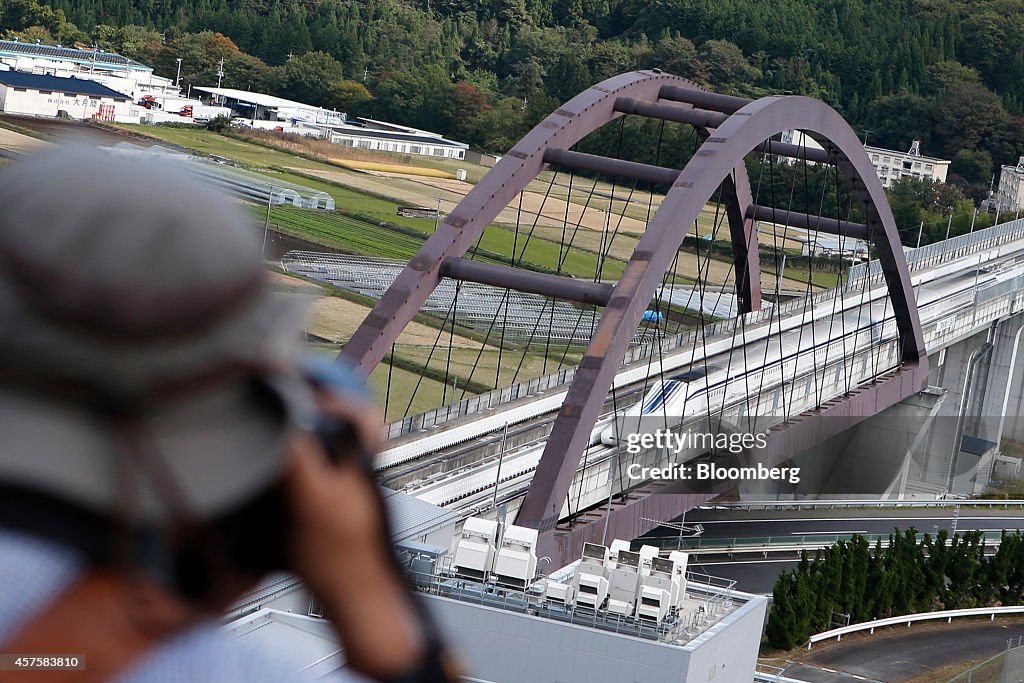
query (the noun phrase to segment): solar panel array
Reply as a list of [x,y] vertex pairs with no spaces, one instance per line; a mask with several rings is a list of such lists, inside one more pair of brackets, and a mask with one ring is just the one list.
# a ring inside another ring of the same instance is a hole
[[141,64],[116,53],[112,53],[42,45],[12,41],[0,41],[0,51],[21,54],[58,59],[68,59],[94,62],[98,65],[106,64],[111,65],[145,67]]
[[[597,322],[594,311],[577,308],[570,304],[536,295],[479,284],[444,278],[422,307],[423,312],[445,317],[457,299],[454,315],[456,323],[486,332],[490,329],[493,340],[497,340],[503,328],[505,338],[514,341],[532,340],[539,342],[549,339],[555,342],[569,342],[582,345],[588,343]],[[406,265],[401,261],[372,257],[301,251],[290,251],[280,260],[285,270],[368,296],[379,299]],[[644,328],[634,338],[634,343],[644,343],[652,332]]]
[[256,172],[192,155],[173,151],[159,145],[144,147],[122,141],[109,149],[112,154],[130,157],[156,158],[179,164],[188,171],[198,176],[216,187],[242,199],[265,206],[270,200],[274,204],[291,204],[298,207],[333,210],[336,202],[329,194],[312,188],[272,178]]
[[188,157],[186,167],[193,173],[236,196],[263,205],[272,199],[272,204],[290,204],[302,208],[319,208],[331,210],[335,209],[335,200],[325,192],[281,180],[277,180],[261,174],[232,166],[212,162],[195,157]]

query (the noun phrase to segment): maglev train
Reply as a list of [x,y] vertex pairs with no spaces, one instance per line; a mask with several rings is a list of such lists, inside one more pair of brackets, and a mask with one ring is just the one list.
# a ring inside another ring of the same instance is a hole
[[[671,428],[685,418],[711,415],[751,395],[757,396],[772,392],[781,385],[789,385],[795,378],[816,369],[820,372],[825,365],[833,366],[854,349],[887,348],[896,342],[895,320],[877,317],[878,310],[860,320],[854,314],[842,316],[833,323],[818,322],[820,336],[794,331],[756,343],[745,353],[735,350],[730,353],[730,366],[693,364],[683,372],[662,380],[655,369],[651,374],[656,383],[640,401],[614,419],[600,434],[600,442],[608,446],[617,446],[630,434],[647,430],[652,425],[641,425],[641,418],[663,418]],[[784,402],[789,396],[784,392],[781,397]],[[840,329],[828,330],[833,324]],[[830,338],[829,331],[838,333]]]
[[[714,365],[702,366],[698,365],[674,375],[663,381],[659,377],[655,381],[655,386],[646,393],[642,400],[635,404],[609,426],[602,431],[600,438],[603,444],[611,446],[618,445],[619,439],[617,435],[638,429],[639,417],[681,417],[688,414],[697,414],[702,406],[706,410],[708,406],[705,401],[700,407],[696,405],[697,401],[708,393],[709,382],[717,382],[726,378],[728,373],[721,367]],[[687,412],[688,401],[691,407]]]

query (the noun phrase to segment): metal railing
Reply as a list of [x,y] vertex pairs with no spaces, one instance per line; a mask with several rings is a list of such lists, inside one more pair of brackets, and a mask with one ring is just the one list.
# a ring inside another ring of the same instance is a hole
[[912,499],[870,500],[855,499],[847,500],[762,501],[743,503],[719,503],[705,508],[712,509],[745,510],[749,511],[762,510],[850,509],[863,508],[926,508],[963,506],[965,507],[1019,509],[1024,508],[1024,500],[1002,500],[962,499],[949,498],[940,500],[916,500]]
[[909,627],[914,622],[946,619],[948,623],[957,618],[987,616],[992,620],[998,615],[1024,614],[1024,606],[1003,606],[941,611],[898,616],[850,625],[815,634],[810,637],[808,644],[808,650],[815,643],[834,638],[841,640],[842,635],[863,631],[869,631],[872,635],[876,628],[905,624]]
[[1019,637],[1015,639],[1011,638],[1007,640],[1007,649],[982,662],[972,666],[965,671],[950,679],[946,683],[1020,683],[1024,678],[1024,638]]
[[[528,381],[497,389],[390,423],[387,428],[387,439],[393,439],[473,414],[477,414],[507,403],[571,383],[575,375],[576,367],[570,367]],[[803,310],[808,304],[808,299],[796,299],[777,306],[770,306],[738,318],[723,320],[701,329],[685,331],[663,339],[660,345],[653,343],[637,345],[627,350],[622,367],[649,360],[657,354],[670,352],[680,347],[692,345],[700,338],[710,339],[716,336],[734,334],[740,327],[748,329]],[[911,273],[947,260],[959,258],[1012,241],[1024,239],[1024,218],[920,248],[906,254]],[[852,266],[845,285],[816,293],[810,297],[809,303],[813,306],[862,290],[867,285],[880,285],[884,281],[879,262]],[[867,274],[872,278],[867,284],[862,280]],[[993,293],[990,298],[1006,292]],[[1014,285],[1004,285],[1008,289]]]
[[[1024,218],[1012,221],[941,241],[907,252],[906,259],[911,272],[929,268],[946,261],[960,258],[992,248],[1004,243],[1024,238]],[[857,287],[866,275],[870,277],[872,282],[881,282],[883,278],[880,264],[877,260],[866,264],[859,264],[849,269],[848,286],[857,280]]]
[[[840,541],[849,541],[855,536],[863,538],[873,547],[877,541],[883,547],[887,547],[891,534],[837,533],[835,534],[793,534],[782,536],[764,536],[721,538],[689,537],[642,537],[643,543],[658,546],[661,550],[678,549],[689,551],[705,550],[710,551],[733,552],[752,551],[758,552],[812,549],[828,547]],[[982,535],[982,547],[997,547],[1001,540],[1002,532],[996,531],[984,531]],[[924,538],[925,533],[918,533],[915,538],[919,544]]]
[[[733,589],[736,582],[694,572],[687,572],[686,593],[701,600],[701,608],[678,611],[658,623],[629,616],[616,615],[606,611],[546,601],[542,593],[532,590],[522,590],[455,576],[450,568],[446,568],[440,573],[429,574],[410,572],[411,578],[421,592],[464,602],[642,638],[668,644],[681,645],[726,615],[736,603],[745,601]],[[701,577],[714,583],[701,581]]]

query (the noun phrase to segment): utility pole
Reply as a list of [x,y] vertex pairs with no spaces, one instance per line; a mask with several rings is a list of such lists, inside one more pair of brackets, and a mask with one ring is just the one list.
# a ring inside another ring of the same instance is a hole
[[952,212],[949,216],[949,217],[947,225],[947,229],[945,237],[946,240],[948,240],[950,235],[952,218],[953,218]]
[[269,189],[264,231],[263,242],[261,249],[261,260],[265,259],[265,245],[266,245],[269,228],[269,221],[271,213],[271,209],[273,198],[274,186],[270,185]]
[[492,509],[496,509],[497,505],[497,501],[498,489],[500,481],[500,474],[504,455],[508,429],[508,422],[506,422],[504,426],[502,437],[500,444],[499,458],[496,475],[493,498],[492,499]]
[[224,58],[219,59],[217,75],[218,76],[217,87],[220,88],[225,74],[224,71],[224,65],[225,61]]
[[177,66],[177,73],[175,81],[175,87],[180,89],[181,65],[183,60],[179,57],[180,58],[176,58]]
[[973,233],[977,216],[978,210],[979,209],[975,208],[972,215],[972,219],[970,229],[970,233]]
[[920,248],[921,244],[922,237],[923,231],[923,221],[921,221],[919,228],[919,233],[917,239],[916,248]]

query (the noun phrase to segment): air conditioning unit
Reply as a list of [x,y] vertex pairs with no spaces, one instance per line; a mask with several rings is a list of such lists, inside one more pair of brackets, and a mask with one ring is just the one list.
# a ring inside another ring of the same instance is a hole
[[606,609],[609,614],[611,614],[625,617],[632,615],[633,611],[631,604],[621,600],[609,599]]
[[636,608],[636,618],[661,623],[669,612],[671,600],[670,591],[650,586],[642,586]]
[[639,551],[640,561],[639,566],[641,575],[649,575],[651,567],[652,560],[658,557],[659,552],[657,546],[647,545],[643,545]]
[[545,590],[545,601],[565,605],[571,605],[575,600],[575,588],[570,584],[555,582],[552,581],[547,583]]
[[536,574],[537,558],[535,550],[537,544],[539,532],[535,529],[511,525],[504,532],[494,564],[493,572],[500,584],[526,589],[532,582]]
[[673,574],[678,580],[678,593],[673,598],[673,606],[678,607],[684,599],[686,594],[686,581],[685,577],[688,561],[688,553],[681,551],[671,551],[668,560],[673,563]]
[[465,520],[460,538],[456,550],[453,564],[457,575],[478,580],[485,580],[492,570],[495,557],[495,543],[497,536],[498,522],[474,517],[470,517]]
[[577,606],[589,607],[596,610],[602,607],[608,595],[608,580],[602,576],[578,572],[574,579],[574,586],[576,590],[576,602]]
[[608,570],[607,575],[609,583],[609,596],[610,600],[618,601],[628,606],[625,613],[632,614],[640,586],[640,554],[628,551],[619,551],[615,567]]

